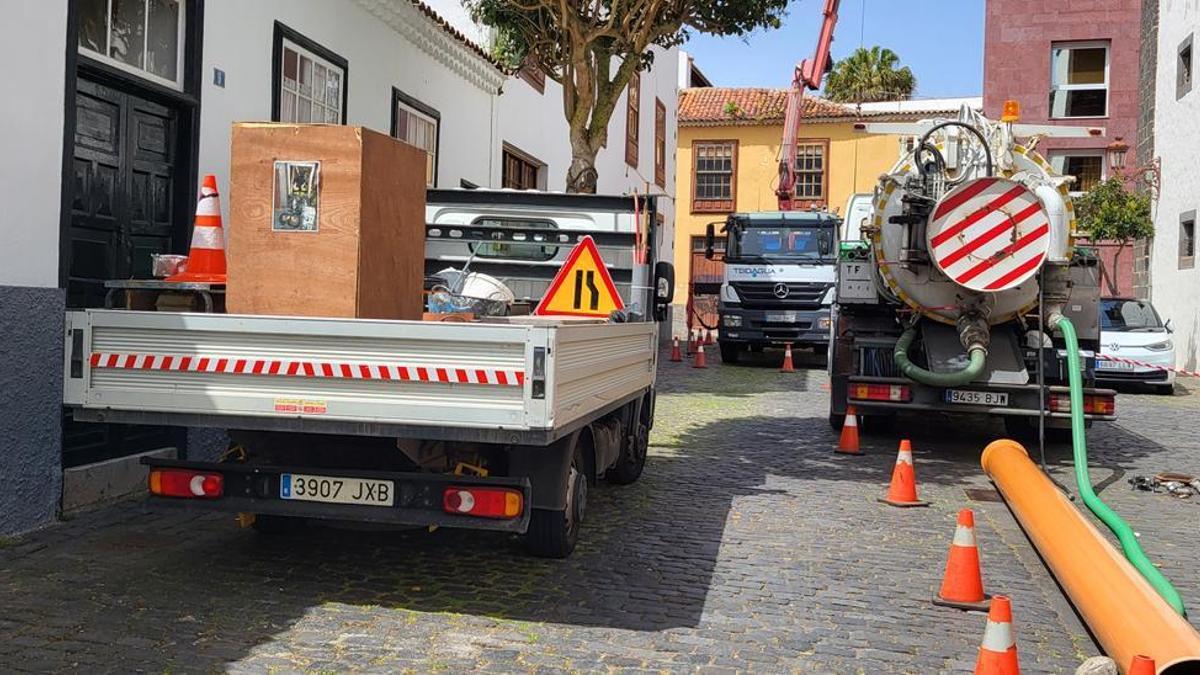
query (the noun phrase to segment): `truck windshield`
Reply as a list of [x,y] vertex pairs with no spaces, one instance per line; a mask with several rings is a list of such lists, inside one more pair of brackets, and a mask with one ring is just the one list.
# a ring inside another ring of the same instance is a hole
[[734,227],[730,233],[726,259],[764,259],[769,262],[780,263],[813,262],[827,262],[833,259],[835,231],[832,223],[816,225],[796,226],[762,226]]

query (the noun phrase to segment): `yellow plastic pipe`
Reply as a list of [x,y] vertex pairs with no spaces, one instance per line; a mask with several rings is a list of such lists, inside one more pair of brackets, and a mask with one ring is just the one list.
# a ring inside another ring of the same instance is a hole
[[1154,658],[1159,675],[1200,674],[1200,635],[1187,620],[1177,614],[1136,570],[1065,497],[1029,458],[1025,448],[1012,440],[998,440],[986,446],[981,461],[984,471],[994,482],[1025,531],[1107,654],[1124,670],[1131,664],[1135,655],[1143,654]]

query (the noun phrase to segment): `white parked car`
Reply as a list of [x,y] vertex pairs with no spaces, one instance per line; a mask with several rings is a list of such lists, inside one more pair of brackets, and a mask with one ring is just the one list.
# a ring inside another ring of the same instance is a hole
[[[1104,298],[1101,304],[1101,355],[1126,358],[1160,366],[1175,367],[1175,352],[1169,322],[1164,323],[1150,302],[1127,298]],[[1096,374],[1098,380],[1112,382],[1133,382],[1149,384],[1159,393],[1170,394],[1174,389],[1175,373],[1154,368],[1097,359]]]

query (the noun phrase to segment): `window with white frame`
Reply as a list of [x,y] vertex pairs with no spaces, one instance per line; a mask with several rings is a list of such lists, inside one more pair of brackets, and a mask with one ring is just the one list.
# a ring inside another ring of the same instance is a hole
[[78,0],[78,49],[83,54],[123,70],[178,90],[183,88],[183,49],[185,38],[185,0]]
[[1055,171],[1062,175],[1071,176],[1075,178],[1069,189],[1073,195],[1078,195],[1088,192],[1106,178],[1104,150],[1060,152],[1050,152],[1050,161]]
[[297,41],[284,36],[279,36],[278,54],[280,59],[277,98],[277,121],[297,123],[324,123],[339,124],[344,123],[344,112],[346,69],[345,61],[320,54],[310,46],[303,46]]
[[1104,117],[1108,115],[1109,71],[1109,43],[1105,41],[1058,43],[1052,45],[1051,66],[1050,118],[1075,118]]
[[427,186],[432,187],[436,186],[437,159],[439,140],[440,113],[434,109],[398,90],[393,87],[393,113],[392,136],[425,151],[427,155],[427,165],[426,170]]

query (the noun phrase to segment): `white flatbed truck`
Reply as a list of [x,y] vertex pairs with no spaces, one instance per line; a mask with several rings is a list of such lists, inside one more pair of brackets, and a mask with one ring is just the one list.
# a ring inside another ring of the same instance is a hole
[[[641,476],[653,416],[659,328],[673,286],[673,269],[634,247],[655,240],[652,229],[636,234],[644,217],[653,228],[653,199],[634,207],[633,198],[554,195],[500,191],[430,191],[427,269],[455,256],[439,236],[465,247],[491,246],[490,265],[503,266],[515,283],[542,293],[557,265],[583,233],[595,236],[626,304],[635,310],[625,321],[511,316],[466,323],[97,310],[67,313],[64,402],[76,420],[226,428],[234,444],[221,461],[149,460],[151,498],[193,507],[248,514],[257,530],[275,532],[295,529],[311,519],[469,528],[523,533],[533,554],[561,558],[574,550],[585,508],[588,485],[601,478],[627,484]],[[522,243],[551,229],[556,245]],[[471,211],[476,215],[452,229],[445,224]],[[638,307],[651,308],[639,321]]]

